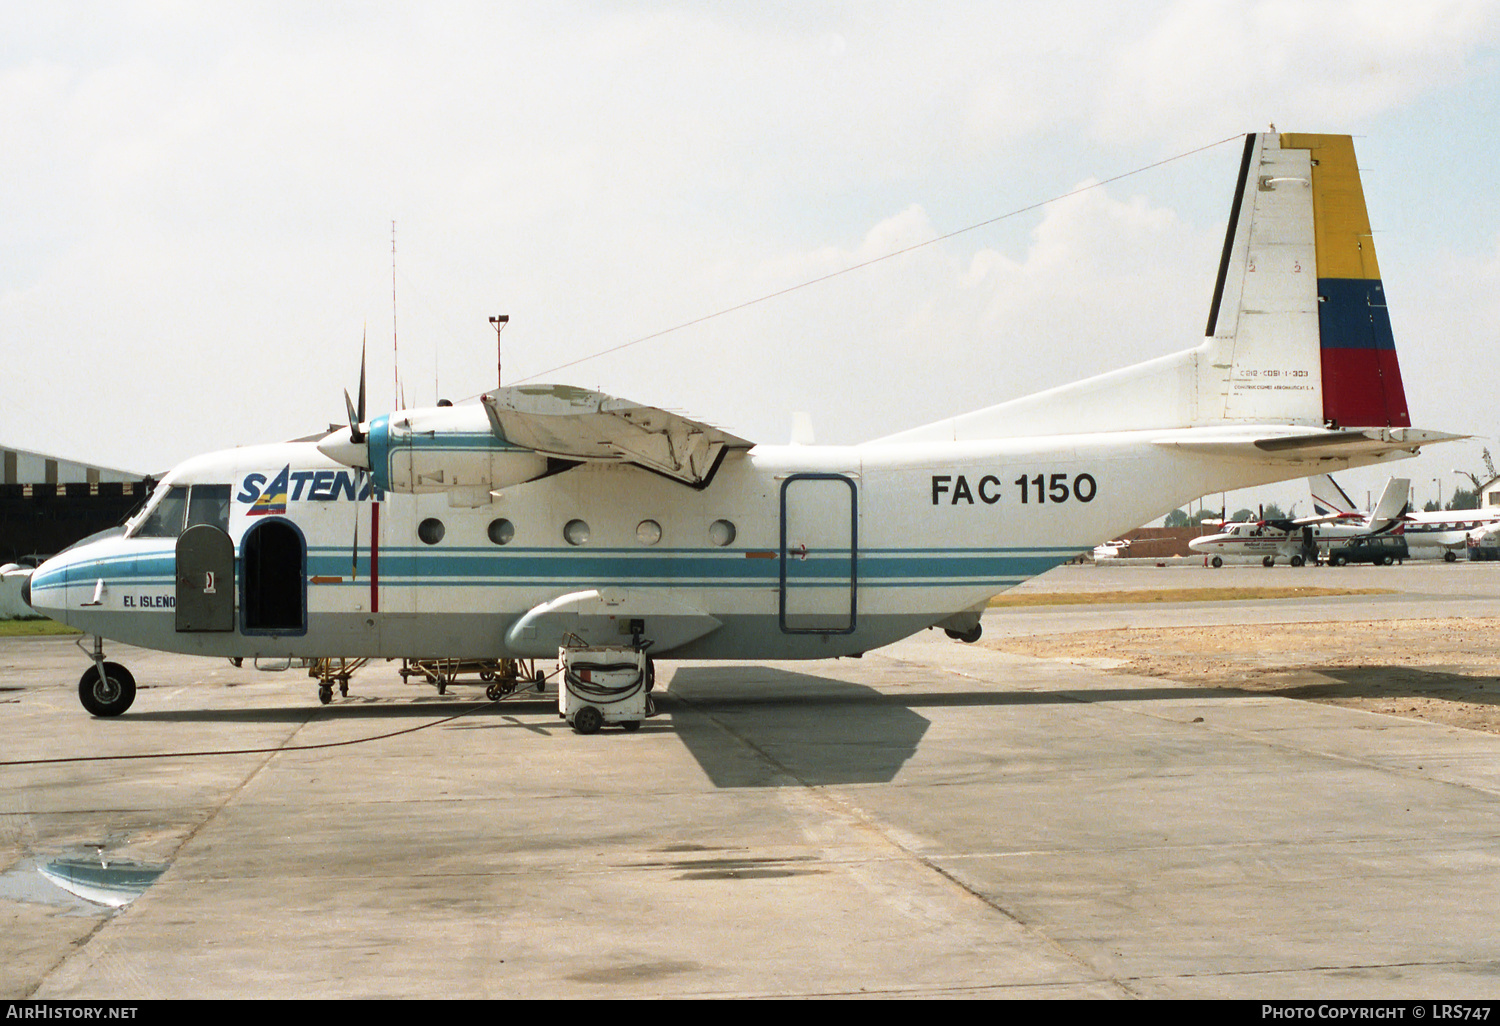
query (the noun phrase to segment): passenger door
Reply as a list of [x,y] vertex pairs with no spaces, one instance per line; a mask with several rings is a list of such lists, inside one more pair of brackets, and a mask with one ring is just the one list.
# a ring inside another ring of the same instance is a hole
[[176,630],[180,632],[232,631],[234,627],[235,580],[234,573],[234,545],[228,534],[215,525],[202,523],[189,527],[178,539],[176,546],[176,592],[175,596]]

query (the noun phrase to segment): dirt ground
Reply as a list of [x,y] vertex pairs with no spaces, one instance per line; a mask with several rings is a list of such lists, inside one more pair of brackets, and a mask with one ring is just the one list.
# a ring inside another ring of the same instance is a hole
[[1500,734],[1500,618],[1447,618],[1385,621],[1123,629],[989,640],[980,643],[999,650],[1042,658],[1087,661],[1117,673],[1152,676],[1352,707]]

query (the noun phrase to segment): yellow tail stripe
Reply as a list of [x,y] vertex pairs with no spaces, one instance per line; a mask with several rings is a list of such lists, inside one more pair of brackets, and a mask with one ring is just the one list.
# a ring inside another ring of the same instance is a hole
[[1379,279],[1380,275],[1351,136],[1282,133],[1279,140],[1283,149],[1308,149],[1314,163],[1312,180],[1317,270],[1318,278],[1359,279]]

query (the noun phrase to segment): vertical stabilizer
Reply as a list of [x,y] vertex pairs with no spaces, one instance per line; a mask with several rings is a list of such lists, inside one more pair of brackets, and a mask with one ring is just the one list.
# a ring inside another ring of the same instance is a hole
[[1410,422],[1352,140],[1343,135],[1261,134],[1248,137],[1208,324],[1208,335],[1220,344],[1220,356],[1231,368],[1224,397],[1224,419],[1279,417],[1305,422],[1313,418],[1333,427],[1407,427]]
[[[1348,136],[1270,133],[1246,136],[1205,338],[1196,348],[892,435],[881,441],[915,442],[1141,430],[1274,426],[1308,431],[1290,440],[1254,441],[1256,457],[1307,458],[1316,430],[1333,429],[1393,448],[1411,448],[1410,423],[1352,141]],[[1317,439],[1321,457],[1334,457],[1328,439]]]
[[1332,514],[1354,515],[1361,512],[1352,498],[1327,474],[1320,474],[1309,478],[1310,492],[1315,512],[1321,516]]
[[1352,139],[1341,135],[1283,134],[1282,148],[1306,149],[1311,156],[1317,256],[1323,402],[1325,422],[1341,426],[1411,426],[1409,415]]
[[1226,376],[1205,392],[1206,413],[1230,421],[1285,421],[1315,425],[1324,421],[1320,392],[1318,301],[1312,170],[1308,150],[1283,148],[1276,134],[1248,136],[1208,325],[1212,366]]
[[1410,479],[1393,477],[1389,479],[1386,487],[1371,514],[1369,527],[1373,533],[1382,532],[1395,523],[1409,510]]

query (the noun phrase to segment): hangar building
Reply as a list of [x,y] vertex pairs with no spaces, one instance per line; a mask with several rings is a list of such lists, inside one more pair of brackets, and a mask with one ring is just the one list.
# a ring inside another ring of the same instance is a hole
[[0,444],[0,563],[30,563],[37,557],[52,554],[91,534],[117,525],[148,496],[156,483],[148,476],[131,471],[82,463]]

